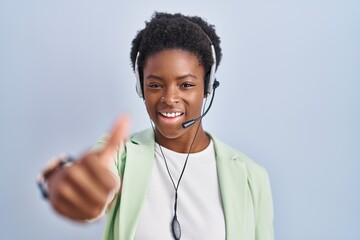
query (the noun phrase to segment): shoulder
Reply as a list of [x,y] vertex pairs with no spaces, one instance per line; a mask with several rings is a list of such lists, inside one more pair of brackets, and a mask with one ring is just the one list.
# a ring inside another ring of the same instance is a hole
[[136,149],[147,148],[153,148],[155,140],[154,139],[154,133],[152,129],[147,129],[131,134],[125,141],[125,143],[121,145],[119,151],[120,155],[126,155],[127,150],[136,147]]
[[[218,170],[222,173],[220,177],[220,181],[226,182],[227,185],[236,186],[234,187],[226,188],[234,191],[238,188],[245,187],[249,193],[252,200],[255,217],[256,221],[259,226],[257,228],[263,230],[271,235],[273,214],[271,190],[268,174],[264,167],[254,161],[242,152],[229,146],[213,136],[211,136],[214,143],[216,158],[219,168]],[[261,230],[256,234],[262,234]]]
[[[126,160],[129,149],[131,151],[136,151],[140,153],[144,152],[141,150],[149,149],[153,149],[154,143],[154,134],[152,129],[147,129],[132,134],[122,143],[124,144],[120,144],[118,150],[115,155],[114,158],[115,163],[118,168],[120,168],[120,164]],[[101,136],[97,142],[92,148],[92,151],[97,151],[103,148],[106,143],[108,140],[109,134],[107,133]]]
[[218,161],[226,162],[224,163],[229,165],[236,164],[242,164],[245,169],[249,185],[260,186],[264,184],[264,182],[268,181],[268,177],[267,172],[264,167],[260,165],[243,152],[239,150],[234,148],[220,140],[214,136],[209,134],[214,144],[217,162]]
[[153,129],[149,128],[150,129],[147,129],[134,133],[128,138],[127,143],[131,143],[141,145],[146,145],[153,144],[154,142],[154,134]]

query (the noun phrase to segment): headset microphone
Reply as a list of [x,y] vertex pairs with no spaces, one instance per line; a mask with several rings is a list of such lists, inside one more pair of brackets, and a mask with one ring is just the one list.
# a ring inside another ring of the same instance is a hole
[[208,107],[204,113],[200,116],[194,119],[187,121],[183,123],[182,124],[183,128],[187,128],[191,126],[197,121],[201,119],[207,114],[210,109],[212,105],[215,94],[215,90],[220,84],[216,79],[213,84],[213,91],[212,95],[211,100]]
[[[210,45],[211,53],[213,61],[212,66],[211,64],[209,79],[207,88],[205,92],[208,94],[212,94],[212,97],[209,105],[205,112],[202,115],[197,118],[190,120],[186,122],[182,123],[183,128],[187,128],[191,126],[197,121],[201,119],[207,114],[211,107],[215,94],[215,89],[219,86],[219,82],[215,79],[215,74],[217,63],[216,56],[216,52],[214,46],[211,41],[211,40],[207,34],[203,31],[201,27],[194,23],[186,19],[184,19],[198,28],[202,31],[209,41]],[[140,78],[138,62],[139,57],[141,52],[137,52],[134,69],[135,74],[136,78],[136,90],[138,94],[138,96],[144,99],[144,95],[143,90],[141,86],[142,83]]]

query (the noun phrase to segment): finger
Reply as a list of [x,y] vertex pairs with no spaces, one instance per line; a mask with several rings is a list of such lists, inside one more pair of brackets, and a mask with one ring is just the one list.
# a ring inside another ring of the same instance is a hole
[[[121,183],[117,168],[114,160],[112,155],[106,156],[100,152],[96,153],[92,153],[90,152],[82,157],[79,164],[85,169],[90,181],[94,188],[102,189],[104,193],[108,196],[119,190]],[[74,179],[78,180],[77,174],[74,174]],[[98,159],[100,158],[108,158],[106,159]]]
[[58,196],[57,195],[56,201],[52,201],[54,208],[60,213],[73,219],[82,220],[95,218],[101,214],[105,206],[91,204],[88,200],[83,198],[80,193],[70,185],[66,183],[61,185]]
[[128,116],[124,115],[123,114],[116,122],[111,132],[107,142],[104,147],[100,153],[100,157],[102,162],[103,160],[105,164],[110,164],[112,160],[112,156],[122,143],[123,141],[126,137],[129,130],[130,124],[130,120]]
[[73,220],[80,221],[82,221],[87,218],[83,216],[77,211],[77,209],[67,203],[62,202],[61,203],[59,199],[57,202],[53,202],[52,204],[55,211],[64,216]]
[[99,167],[99,162],[102,162],[103,160],[97,158],[101,157],[97,155],[91,155],[87,157],[88,161],[86,165],[83,166],[87,168],[88,173],[92,176],[93,183],[92,184],[103,190],[107,195],[108,196],[111,192],[116,191],[119,189],[120,185],[120,178],[117,172],[117,169],[114,163],[111,165],[106,166],[108,167]]
[[93,203],[95,205],[105,205],[107,199],[108,191],[110,190],[105,189],[95,180],[91,174],[78,164],[74,164],[71,169],[70,168],[67,177],[68,181],[72,183],[77,192],[82,196],[82,199],[86,199],[89,203]]

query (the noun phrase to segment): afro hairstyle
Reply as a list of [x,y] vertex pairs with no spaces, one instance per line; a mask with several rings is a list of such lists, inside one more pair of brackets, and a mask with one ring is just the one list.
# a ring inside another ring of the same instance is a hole
[[221,60],[222,54],[220,44],[220,39],[216,33],[213,25],[211,25],[201,18],[196,16],[188,16],[178,13],[174,14],[159,12],[155,12],[151,18],[146,24],[145,28],[137,32],[135,37],[132,42],[130,57],[133,69],[135,72],[135,65],[137,54],[139,53],[138,62],[137,60],[142,92],[143,92],[143,73],[144,65],[148,57],[156,54],[163,50],[170,49],[180,49],[193,54],[198,57],[199,61],[204,68],[206,74],[204,94],[206,92],[210,71],[213,61],[211,49],[211,43],[214,47],[216,55],[216,70]]

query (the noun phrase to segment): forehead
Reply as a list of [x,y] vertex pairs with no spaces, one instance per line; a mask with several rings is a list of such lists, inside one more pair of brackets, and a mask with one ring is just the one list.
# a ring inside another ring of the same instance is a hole
[[167,49],[151,55],[147,57],[144,66],[144,72],[153,71],[172,71],[176,72],[180,71],[198,71],[200,70],[204,71],[204,69],[199,58],[194,54],[185,50],[179,49]]

